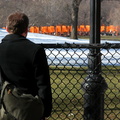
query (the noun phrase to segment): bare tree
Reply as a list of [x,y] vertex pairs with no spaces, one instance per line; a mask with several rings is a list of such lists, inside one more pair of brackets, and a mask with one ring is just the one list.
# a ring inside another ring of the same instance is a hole
[[72,28],[71,35],[71,39],[78,39],[77,34],[77,30],[78,20],[78,16],[79,6],[82,0],[73,0],[72,5]]
[[[90,3],[89,5],[90,0],[0,0],[0,27],[4,27],[6,18],[9,14],[15,11],[20,11],[24,12],[29,16],[30,20],[30,26],[33,25],[39,26],[56,25],[60,24],[69,25],[73,24],[72,25],[73,30],[71,34],[71,38],[77,39],[77,24],[79,25],[83,24],[85,25],[89,25],[90,13],[89,15]],[[119,21],[120,16],[119,13],[120,9],[119,6],[120,0],[103,0],[101,6],[102,10],[101,8],[102,13],[101,20],[102,25],[120,25],[120,19]],[[78,18],[78,14],[80,14],[79,16]]]
[[78,25],[82,25],[80,24],[85,25],[89,25],[90,23],[90,0],[85,0],[81,2],[80,5],[79,13],[80,15],[78,17]]
[[120,24],[120,6],[119,8],[120,4],[119,5],[120,1],[118,2],[117,0],[114,4],[114,6],[117,6],[112,8],[111,9],[108,16],[108,20],[111,21],[111,24],[116,26]]
[[101,6],[101,25],[104,25],[105,26],[105,30],[104,30],[106,33],[106,26],[113,25],[119,25],[120,24],[119,19],[120,18],[119,11],[119,1],[114,1],[110,0],[112,1],[104,0],[103,0]]

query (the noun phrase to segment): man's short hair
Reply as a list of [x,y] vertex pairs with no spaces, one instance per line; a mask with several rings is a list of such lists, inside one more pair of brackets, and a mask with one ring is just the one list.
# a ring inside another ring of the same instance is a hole
[[25,32],[27,29],[29,24],[29,20],[27,16],[28,15],[26,15],[23,13],[19,12],[15,12],[15,13],[10,14],[7,19],[6,23],[6,27],[7,27],[9,33],[17,34],[21,34]]

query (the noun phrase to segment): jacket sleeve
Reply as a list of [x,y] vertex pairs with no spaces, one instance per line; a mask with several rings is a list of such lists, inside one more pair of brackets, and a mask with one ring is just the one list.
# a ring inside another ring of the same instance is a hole
[[34,62],[35,70],[35,78],[37,81],[38,90],[38,94],[42,99],[44,106],[44,116],[42,117],[46,117],[50,116],[52,108],[52,98],[51,87],[50,80],[49,69],[46,56],[44,48],[39,48],[39,49],[36,54]]

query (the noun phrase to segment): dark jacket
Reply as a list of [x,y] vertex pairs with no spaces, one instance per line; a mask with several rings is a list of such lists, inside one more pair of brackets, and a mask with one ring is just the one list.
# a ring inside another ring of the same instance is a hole
[[44,117],[48,117],[51,114],[52,104],[51,88],[50,83],[49,71],[47,62],[46,55],[44,49],[44,48],[39,45],[35,44],[24,37],[20,35],[12,34],[10,34],[4,37],[0,46],[0,66],[3,78],[8,81],[20,88],[24,90],[28,93],[30,93],[35,96],[35,95],[39,95],[42,99],[44,104],[45,109],[44,113]]

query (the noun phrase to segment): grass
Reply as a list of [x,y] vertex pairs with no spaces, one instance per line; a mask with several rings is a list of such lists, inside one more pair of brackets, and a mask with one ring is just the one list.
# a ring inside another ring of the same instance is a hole
[[101,39],[104,40],[111,40],[120,41],[120,36],[101,36]]
[[[83,119],[82,114],[83,116],[83,101],[84,103],[83,95],[84,93],[81,87],[81,85],[84,81],[84,79],[87,75],[86,70],[87,72],[87,67],[79,67],[81,68],[75,67],[64,67],[66,66],[61,67],[55,66],[51,66],[50,69],[51,82],[52,86],[53,98],[53,112],[51,118],[49,118],[50,120],[54,119],[54,118],[58,120],[62,120],[63,117],[65,119],[63,120],[67,120],[72,119],[76,117],[77,118],[73,120],[79,119]],[[108,88],[105,93],[105,112],[106,120],[107,120],[107,116],[112,116],[113,117],[118,116],[119,120],[120,118],[120,114],[117,115],[118,111],[120,110],[120,106],[119,102],[120,98],[120,79],[119,81],[120,75],[120,67],[106,66],[108,67],[102,67],[103,73],[102,71],[102,75],[105,79],[108,85]],[[115,114],[113,115],[111,114]],[[60,119],[57,119],[58,118]]]
[[[120,36],[101,36],[101,40],[107,40],[120,41]],[[89,36],[77,36],[81,39],[89,39],[91,37]]]

